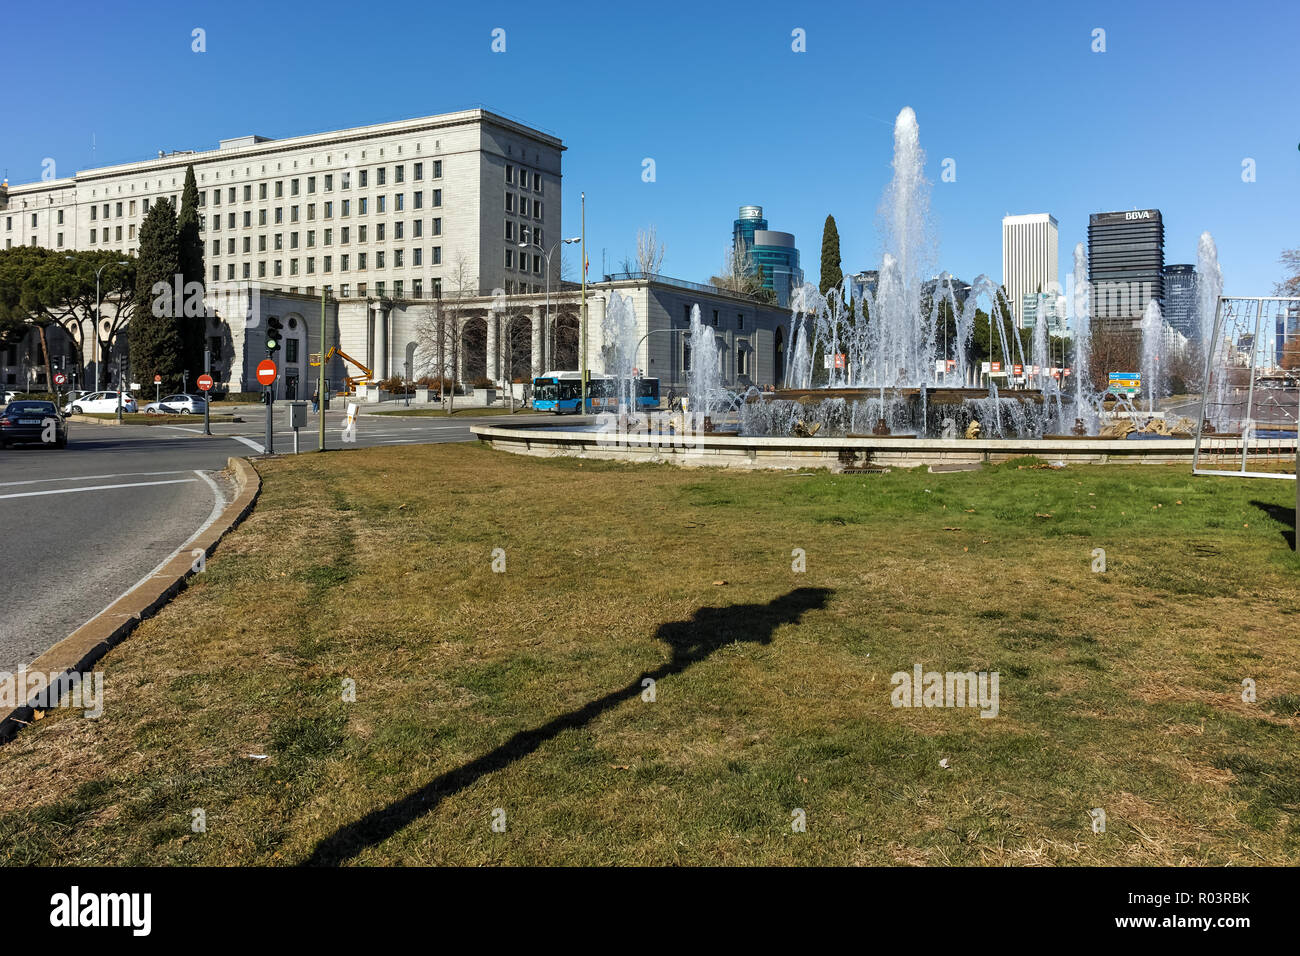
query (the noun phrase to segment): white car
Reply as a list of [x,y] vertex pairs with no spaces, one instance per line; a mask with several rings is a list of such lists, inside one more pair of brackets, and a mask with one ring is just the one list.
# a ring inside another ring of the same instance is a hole
[[201,395],[177,393],[163,398],[159,401],[147,404],[144,409],[145,414],[202,414],[206,405],[206,399]]
[[0,405],[6,405],[11,402],[16,400],[19,393],[11,390],[2,390],[0,393]]
[[[64,412],[73,414],[88,413],[108,413],[117,411],[119,398],[117,391],[99,391],[80,396],[64,406]],[[122,411],[128,413],[134,413],[138,411],[138,406],[134,397],[123,392],[121,399]]]

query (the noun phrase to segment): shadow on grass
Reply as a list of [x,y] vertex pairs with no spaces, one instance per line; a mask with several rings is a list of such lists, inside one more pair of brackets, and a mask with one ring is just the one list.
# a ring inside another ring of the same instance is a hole
[[1292,550],[1296,550],[1296,514],[1294,506],[1283,506],[1258,500],[1252,500],[1250,504],[1264,512],[1273,520],[1281,524],[1290,526],[1290,530],[1283,530],[1281,534]]
[[343,827],[321,841],[304,864],[310,866],[333,866],[346,862],[367,848],[379,844],[433,810],[444,799],[468,787],[487,774],[493,773],[538,750],[543,744],[567,730],[583,727],[620,703],[640,695],[645,677],[658,680],[680,673],[732,642],[770,643],[774,631],[783,624],[796,624],[806,612],[825,607],[832,591],[822,588],[799,588],[766,603],[700,608],[687,620],[664,623],[655,634],[671,648],[671,659],[655,670],[639,676],[625,686],[593,700],[538,727],[519,732],[497,748],[464,765],[439,776],[421,788]]

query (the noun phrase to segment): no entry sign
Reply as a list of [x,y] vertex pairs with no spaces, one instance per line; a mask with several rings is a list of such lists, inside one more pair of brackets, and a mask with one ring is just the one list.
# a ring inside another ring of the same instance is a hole
[[257,380],[263,385],[268,386],[272,384],[276,379],[277,375],[277,368],[274,362],[270,359],[264,359],[258,365],[256,371]]
[[214,383],[212,378],[209,374],[204,374],[199,376],[196,384],[199,389],[205,392],[211,389]]
[[54,380],[55,384],[60,385],[65,384],[67,380],[65,373],[56,373],[54,376]]
[[162,378],[160,374],[156,374],[154,377],[154,384],[161,384]]

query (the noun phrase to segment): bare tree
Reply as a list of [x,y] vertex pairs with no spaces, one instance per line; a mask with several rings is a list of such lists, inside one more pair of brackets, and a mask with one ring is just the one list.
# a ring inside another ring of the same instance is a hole
[[754,269],[752,253],[743,243],[738,242],[727,245],[721,274],[710,278],[710,284],[725,290],[752,296],[761,296],[763,289],[761,269]]
[[1274,295],[1281,297],[1300,296],[1300,248],[1283,251],[1279,259],[1280,263],[1286,268],[1287,276],[1283,281],[1276,284],[1274,288]]
[[[415,360],[420,371],[425,374],[435,370],[439,380],[440,399],[446,401],[449,416],[454,412],[454,397],[457,386],[456,371],[462,348],[464,314],[466,310],[466,300],[477,295],[477,275],[471,275],[468,257],[463,251],[455,261],[450,274],[447,293],[425,308],[417,322],[415,333],[417,347]],[[451,388],[447,390],[444,383],[450,378]]]
[[646,229],[639,229],[637,235],[636,257],[640,272],[650,274],[658,274],[662,266],[665,250],[664,244],[658,240],[656,227],[652,224]]

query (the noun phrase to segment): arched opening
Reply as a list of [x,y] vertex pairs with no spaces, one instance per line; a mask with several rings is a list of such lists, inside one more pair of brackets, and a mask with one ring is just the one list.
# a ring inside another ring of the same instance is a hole
[[785,338],[783,328],[778,327],[774,334],[773,381],[776,386],[781,386],[784,382],[785,356]]

